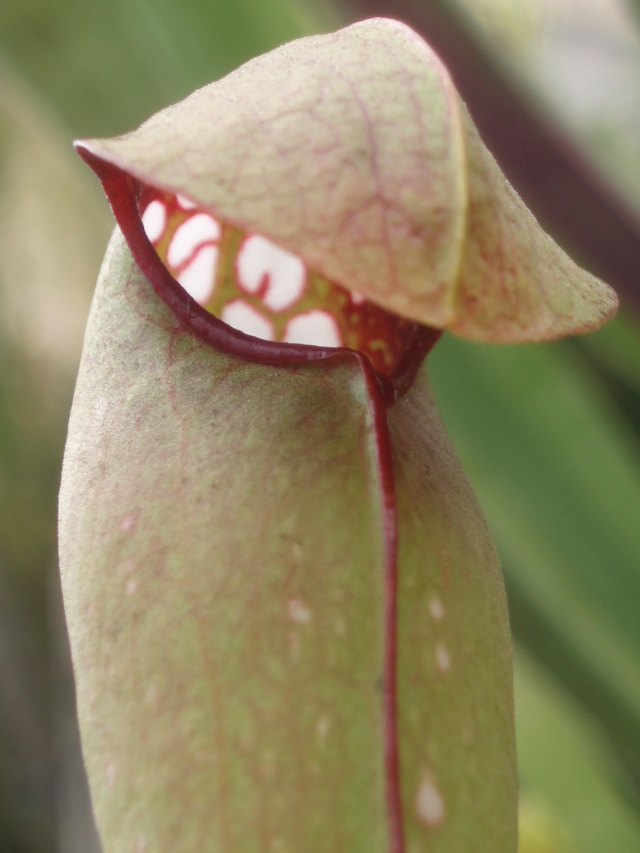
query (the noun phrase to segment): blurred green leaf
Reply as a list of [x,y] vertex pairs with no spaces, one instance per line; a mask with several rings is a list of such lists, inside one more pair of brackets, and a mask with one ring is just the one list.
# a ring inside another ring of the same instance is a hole
[[55,530],[50,508],[54,505],[59,455],[91,292],[90,278],[94,275],[110,224],[99,195],[77,167],[63,131],[9,66],[0,64],[0,254],[3,260],[0,272],[0,449],[3,476],[0,482],[0,550],[21,579],[34,572],[33,579],[39,585],[44,563],[54,564]]
[[465,345],[449,339],[436,348],[431,363],[434,385],[446,422],[477,490],[505,562],[514,629],[525,646],[555,672],[606,728],[610,736],[637,768],[640,761],[640,627],[638,618],[640,533],[637,516],[640,499],[640,457],[633,435],[608,396],[569,345],[505,349]]
[[251,0],[220,0],[216,2],[161,0],[62,0],[54,5],[47,0],[3,0],[0,46],[35,89],[54,108],[76,136],[110,134],[138,125],[144,117],[233,69],[247,59],[312,30],[332,29],[336,19],[330,3],[315,5],[311,1],[271,0],[267,3],[256,3]]
[[[640,826],[637,815],[602,772],[608,766],[606,746],[602,741],[601,733],[587,714],[568,698],[539,666],[521,650],[517,656],[516,696],[518,747],[522,794],[521,821],[521,840],[531,839],[529,846],[522,843],[520,852],[579,853],[596,853],[640,850]],[[548,847],[534,846],[536,836],[540,842],[546,837]]]
[[630,426],[634,431],[635,438],[640,441],[640,323],[637,317],[630,313],[623,312],[617,317],[616,322],[605,327],[596,334],[587,336],[576,343],[581,353],[586,357],[589,367],[601,378],[627,418]]
[[[63,664],[56,663],[53,646],[59,641],[66,650],[64,635],[51,629],[50,609],[57,587],[55,509],[60,457],[93,278],[110,224],[100,195],[77,167],[63,130],[18,74],[0,58],[0,384],[0,684],[0,849],[9,853],[38,853],[55,848],[59,822],[58,795],[78,752],[76,728],[68,724],[73,718],[73,692]],[[80,774],[73,800],[85,806],[80,822],[91,828]],[[70,733],[60,740],[58,718]]]

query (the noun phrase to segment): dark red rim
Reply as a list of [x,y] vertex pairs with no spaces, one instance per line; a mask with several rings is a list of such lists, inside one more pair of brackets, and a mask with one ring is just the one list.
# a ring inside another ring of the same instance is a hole
[[[140,182],[121,168],[97,155],[82,143],[76,143],[76,150],[100,179],[117,221],[137,264],[156,292],[173,311],[184,327],[200,339],[216,349],[254,362],[277,365],[299,364],[356,355],[368,362],[366,356],[346,347],[332,348],[267,341],[247,335],[229,326],[199,305],[173,277],[159,258],[144,229],[138,207]],[[411,342],[399,364],[388,375],[371,368],[387,406],[403,395],[410,386],[425,357],[443,333],[440,329],[414,324]]]

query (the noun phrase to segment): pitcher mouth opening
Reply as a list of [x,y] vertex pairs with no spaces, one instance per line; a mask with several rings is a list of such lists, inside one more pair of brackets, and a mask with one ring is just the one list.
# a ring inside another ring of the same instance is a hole
[[160,297],[168,304],[186,329],[215,348],[261,364],[293,364],[355,355],[373,371],[385,402],[392,403],[409,388],[422,361],[441,335],[441,330],[424,326],[393,314],[307,268],[302,259],[260,235],[244,232],[185,196],[142,181],[96,154],[82,142],[75,144],[79,154],[98,175],[135,261]]

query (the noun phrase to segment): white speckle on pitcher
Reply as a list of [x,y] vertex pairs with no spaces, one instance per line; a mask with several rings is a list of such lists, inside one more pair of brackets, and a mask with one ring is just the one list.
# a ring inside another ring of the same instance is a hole
[[424,774],[416,795],[415,803],[416,813],[419,820],[424,826],[430,829],[436,828],[442,824],[445,818],[446,813],[445,802],[433,776],[430,772],[426,771]]
[[121,532],[127,534],[131,532],[134,528],[136,524],[137,520],[136,515],[132,513],[127,513],[121,520],[119,524],[119,528]]
[[311,612],[302,599],[298,597],[291,597],[288,602],[288,614],[290,619],[295,622],[301,624],[308,624],[311,620]]
[[440,598],[436,596],[430,602],[429,607],[429,611],[432,617],[437,621],[441,621],[443,618],[445,613],[443,604]]
[[328,716],[323,716],[318,719],[316,726],[316,734],[319,741],[324,741],[329,733],[330,727],[330,720]]
[[445,645],[443,643],[439,643],[436,648],[436,662],[439,670],[443,673],[447,672],[450,668],[451,664],[451,660],[449,652]]

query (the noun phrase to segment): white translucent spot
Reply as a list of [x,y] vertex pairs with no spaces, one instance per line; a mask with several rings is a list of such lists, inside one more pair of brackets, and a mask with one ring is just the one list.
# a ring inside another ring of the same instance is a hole
[[417,817],[427,828],[435,828],[443,823],[445,816],[445,802],[442,795],[438,789],[433,778],[430,774],[426,773],[423,778],[417,793],[415,803]]
[[351,300],[354,305],[360,305],[365,302],[365,298],[360,294],[354,291],[350,291],[350,296]]
[[239,300],[234,300],[226,305],[223,309],[221,319],[229,325],[249,335],[267,340],[273,340],[274,334],[273,328],[271,322],[263,316],[252,306]]
[[107,766],[105,770],[105,777],[106,783],[108,788],[112,788],[115,782],[117,774],[117,770],[116,766],[114,762],[110,762]]
[[341,616],[337,616],[334,626],[336,635],[343,638],[346,634],[346,624],[345,619]]
[[143,226],[149,240],[153,243],[160,239],[164,232],[166,224],[166,210],[164,204],[158,200],[153,200],[146,208],[141,218]]
[[254,235],[244,240],[237,259],[237,275],[240,286],[248,292],[254,294],[258,292],[267,277],[267,287],[263,300],[266,306],[274,311],[281,311],[293,305],[303,294],[306,276],[305,266],[300,258],[259,235]]
[[451,661],[449,653],[446,647],[443,643],[439,643],[436,649],[436,662],[438,667],[441,672],[445,672],[450,669]]
[[148,839],[144,836],[140,836],[136,839],[135,848],[135,853],[145,853],[148,849]]
[[198,213],[186,220],[176,231],[172,237],[167,256],[167,262],[170,267],[177,268],[187,260],[199,246],[205,243],[218,241],[220,234],[220,224],[207,213]]
[[314,310],[292,318],[287,325],[283,341],[290,343],[297,343],[328,347],[339,347],[342,342],[336,321],[329,313],[319,310]]
[[210,299],[213,293],[215,281],[215,273],[218,257],[218,247],[208,245],[200,249],[191,263],[183,269],[177,279],[181,285],[198,304],[203,305]]
[[158,697],[157,689],[152,682],[148,687],[145,693],[144,700],[144,704],[151,707],[155,707],[157,703]]
[[324,717],[319,718],[316,725],[316,734],[318,739],[322,741],[326,738],[329,732],[330,728],[330,719],[326,716],[322,716]]
[[137,588],[137,581],[132,578],[127,581],[126,586],[126,592],[127,596],[132,596],[135,592]]
[[309,609],[301,599],[297,597],[289,598],[288,605],[288,614],[290,619],[295,622],[302,624],[306,624],[310,622],[311,618],[311,612]]
[[132,531],[135,526],[136,522],[136,516],[131,513],[124,516],[120,522],[119,527],[122,533],[128,533]]
[[431,601],[429,605],[429,611],[431,615],[435,620],[439,621],[443,619],[444,615],[444,607],[441,600],[437,597],[434,597]]
[[177,194],[176,199],[180,207],[185,210],[189,210],[193,209],[197,207],[197,203],[182,194]]

